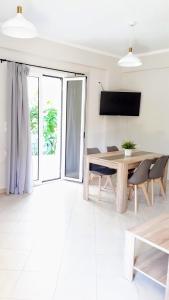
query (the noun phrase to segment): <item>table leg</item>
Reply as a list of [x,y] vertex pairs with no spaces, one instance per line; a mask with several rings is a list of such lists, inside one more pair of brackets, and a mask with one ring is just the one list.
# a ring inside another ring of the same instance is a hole
[[133,279],[134,270],[134,266],[135,244],[135,238],[133,234],[127,231],[126,230],[125,237],[125,247],[124,264],[124,272],[125,278],[132,282]]
[[168,269],[167,274],[167,278],[166,285],[165,296],[165,300],[169,300],[169,257],[168,260],[168,266],[167,271]]
[[122,213],[124,213],[127,209],[127,201],[128,203],[127,194],[127,190],[128,172],[128,168],[127,164],[120,163],[117,172],[117,186],[116,203],[116,208],[117,212]]
[[164,191],[166,192],[167,185],[167,181],[168,167],[168,162],[167,162],[164,173],[163,180]]
[[83,196],[84,200],[88,200],[89,192],[89,163],[88,158],[85,159],[84,170],[84,175],[83,190]]

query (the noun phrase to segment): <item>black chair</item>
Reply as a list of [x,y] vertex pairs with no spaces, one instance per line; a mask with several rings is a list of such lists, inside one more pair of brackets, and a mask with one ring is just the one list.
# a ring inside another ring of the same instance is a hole
[[[109,181],[113,191],[115,191],[114,186],[112,179],[112,175],[115,174],[116,174],[117,171],[115,169],[111,169],[107,167],[102,166],[95,164],[90,163],[89,168],[89,174],[90,178],[92,174],[92,176],[97,176],[99,179],[99,192],[100,194],[102,179],[104,177],[106,177],[106,185],[108,182]],[[97,148],[87,148],[87,155],[95,154],[100,153],[100,150]]]
[[161,193],[163,195],[164,199],[166,199],[166,195],[163,180],[164,174],[166,165],[168,161],[169,157],[169,156],[163,156],[161,157],[155,161],[153,166],[150,170],[149,175],[149,179],[151,182],[151,198],[152,206],[154,203],[154,183],[158,183],[160,187]]

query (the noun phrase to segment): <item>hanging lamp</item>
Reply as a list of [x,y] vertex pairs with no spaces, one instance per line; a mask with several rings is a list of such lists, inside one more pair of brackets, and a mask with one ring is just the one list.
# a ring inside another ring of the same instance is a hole
[[[133,50],[132,46],[133,42],[133,37],[134,36],[130,37],[130,45],[129,49],[128,54],[123,57],[118,61],[118,65],[121,67],[137,67],[142,65],[142,63],[140,59],[134,54],[133,55]],[[136,24],[137,23],[131,23],[130,26],[131,27],[133,28]]]
[[22,6],[17,6],[17,14],[15,17],[8,20],[3,23],[1,28],[3,34],[8,36],[11,37],[24,39],[31,38],[35,38],[38,34],[36,27],[29,21],[24,18],[23,14],[23,10]]

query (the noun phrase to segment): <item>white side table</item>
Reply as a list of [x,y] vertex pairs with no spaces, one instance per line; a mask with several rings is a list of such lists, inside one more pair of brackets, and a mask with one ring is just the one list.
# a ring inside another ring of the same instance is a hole
[[[169,214],[163,214],[158,217],[147,222],[141,225],[126,231],[125,250],[125,276],[129,281],[133,280],[133,276],[135,271],[139,272],[143,274],[154,281],[162,286],[166,288],[165,295],[165,300],[169,300]],[[149,245],[149,250],[145,251],[138,256],[135,255],[135,244],[136,240],[138,240],[148,245]]]

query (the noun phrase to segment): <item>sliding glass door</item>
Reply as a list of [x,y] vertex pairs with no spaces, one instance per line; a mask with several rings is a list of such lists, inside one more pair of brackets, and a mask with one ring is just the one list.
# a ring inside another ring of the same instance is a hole
[[62,168],[62,177],[69,180],[79,181],[80,182],[82,181],[83,165],[84,135],[84,129],[85,103],[86,81],[86,77],[77,77],[75,78],[68,78],[64,79],[63,84],[63,137]]
[[82,182],[83,166],[84,132],[85,101],[86,83],[86,78],[84,77],[62,78],[54,76],[54,74],[44,73],[43,70],[37,70],[33,69],[28,78],[28,90],[30,110],[30,120],[32,143],[33,177],[35,181],[42,182],[60,178]]

